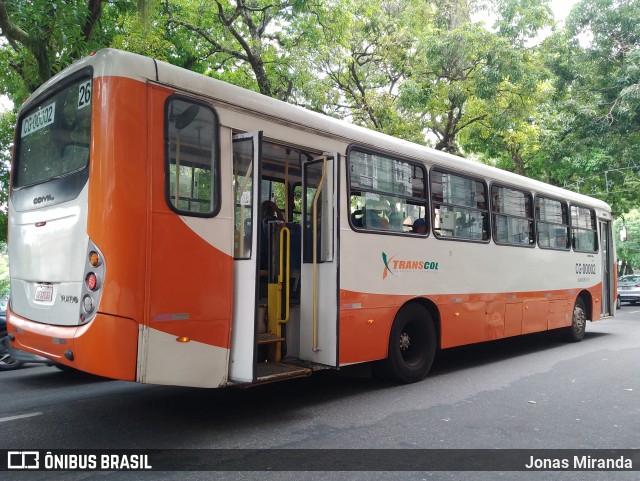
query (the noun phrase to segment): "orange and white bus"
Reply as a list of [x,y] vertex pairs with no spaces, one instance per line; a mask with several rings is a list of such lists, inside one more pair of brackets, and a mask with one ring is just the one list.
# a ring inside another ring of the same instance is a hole
[[34,353],[79,370],[118,379],[149,383],[205,387],[260,383],[307,375],[315,370],[375,361],[380,370],[406,383],[425,378],[437,350],[557,328],[575,342],[583,337],[586,323],[614,313],[615,272],[610,207],[602,201],[336,120],[149,58],[115,50],[103,50],[74,64],[45,83],[22,106],[16,129],[9,207],[11,286],[8,329],[12,347]]

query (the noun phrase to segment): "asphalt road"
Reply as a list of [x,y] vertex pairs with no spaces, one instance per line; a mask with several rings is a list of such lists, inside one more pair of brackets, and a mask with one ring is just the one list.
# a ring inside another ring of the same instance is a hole
[[[416,449],[469,449],[496,448],[551,449],[640,448],[640,307],[625,305],[615,318],[588,324],[584,342],[572,344],[562,343],[550,332],[441,352],[428,379],[412,385],[396,385],[369,378],[366,368],[354,368],[336,372],[319,372],[310,378],[249,389],[208,390],[134,384],[63,372],[51,367],[32,365],[13,372],[0,372],[0,449],[177,449],[227,448],[232,449],[294,448],[361,449],[405,448]],[[148,480],[223,479],[295,480],[300,479],[336,480],[349,479],[488,479],[638,479],[638,472],[323,472],[167,472],[137,473],[115,472],[0,472],[0,479],[95,480],[143,479]]]

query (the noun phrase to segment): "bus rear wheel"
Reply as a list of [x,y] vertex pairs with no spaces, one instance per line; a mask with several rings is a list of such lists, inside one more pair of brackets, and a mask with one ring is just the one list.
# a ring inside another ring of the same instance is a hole
[[412,383],[424,379],[432,366],[436,350],[436,332],[434,323],[428,311],[418,304],[410,304],[400,309],[392,325],[389,342],[388,357],[383,363],[384,373],[396,380],[405,383]]
[[580,342],[584,337],[586,329],[586,323],[587,319],[586,308],[584,302],[581,298],[578,298],[574,306],[572,321],[571,326],[565,328],[564,335],[565,340],[569,342]]

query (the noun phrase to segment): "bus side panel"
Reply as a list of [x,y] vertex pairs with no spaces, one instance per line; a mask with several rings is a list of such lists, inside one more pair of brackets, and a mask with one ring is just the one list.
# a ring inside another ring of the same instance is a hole
[[342,290],[340,292],[339,363],[343,365],[353,363],[386,358],[388,351],[388,341],[392,322],[401,302],[398,296],[379,296]]
[[[573,307],[580,291],[576,289],[567,290],[513,293],[434,295],[425,299],[435,304],[440,316],[440,347],[447,348],[570,326],[572,322]],[[341,290],[340,333],[340,365],[383,359],[387,356],[389,335],[395,315],[402,305],[416,297],[412,296],[372,294]],[[601,283],[586,290],[591,294],[592,302],[586,307],[592,309],[592,320],[600,319],[600,300],[598,296]]]
[[94,80],[94,100],[97,113],[94,117],[89,199],[88,234],[105,256],[105,269],[104,290],[98,311],[142,322],[144,315],[147,223],[149,206],[146,176],[147,152],[147,130],[146,126],[147,108],[146,83],[120,77],[101,77]]
[[[161,87],[149,86],[150,110],[149,108],[151,181],[151,221],[148,248],[150,259],[148,282],[149,295],[147,321],[142,337],[145,351],[139,359],[140,367],[139,377],[142,382],[207,387],[214,387],[225,384],[227,377],[232,309],[233,265],[233,224],[229,212],[231,208],[224,190],[221,196],[223,208],[217,216],[210,218],[197,218],[178,215],[169,208],[165,194],[165,101],[173,92]],[[222,164],[220,184],[227,182],[231,187],[230,169]]]
[[[198,236],[174,213],[154,214],[153,225],[153,241],[151,257],[151,298],[149,327],[178,336],[187,336],[192,340],[229,349],[233,268],[231,258],[213,247]],[[211,221],[213,229],[216,221]]]

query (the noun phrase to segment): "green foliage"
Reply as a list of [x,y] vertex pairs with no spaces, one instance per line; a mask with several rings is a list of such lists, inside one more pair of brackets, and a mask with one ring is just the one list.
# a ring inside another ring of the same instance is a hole
[[16,116],[15,111],[9,110],[10,111],[0,112],[0,242],[6,242],[7,238],[7,217],[9,186],[9,173],[13,144],[15,120]]
[[257,91],[266,95],[284,100],[289,100],[298,79],[304,76],[304,70],[298,66],[297,54],[315,37],[313,30],[317,28],[317,19],[324,19],[330,8],[307,0],[280,0],[273,2],[265,0],[240,1],[218,0],[212,2],[199,0],[174,0],[165,2],[162,6],[162,13],[166,18],[166,40],[172,44],[176,54],[171,62]]
[[554,176],[569,187],[602,198],[612,204],[616,212],[621,213],[640,202],[640,160],[637,147],[640,137],[640,3],[630,0],[583,0],[574,7],[567,21],[566,30],[557,33],[546,43],[545,62],[553,73],[556,92],[553,99],[554,108],[546,123],[547,131],[544,156],[551,171],[556,170],[550,160],[557,159],[560,168]]
[[0,298],[8,298],[10,291],[10,282],[9,273],[8,256],[6,240],[0,242]]
[[[629,212],[622,217],[615,220],[613,226],[614,237],[616,246],[616,253],[618,258],[622,264],[619,274],[623,274],[632,273],[634,269],[640,269],[640,210],[634,209]],[[618,234],[624,229],[626,235],[623,241]]]
[[116,18],[123,12],[134,11],[136,7],[127,2],[107,2],[103,0],[35,0],[28,2],[7,2],[0,0],[0,29],[4,41],[0,43],[0,92],[9,95],[17,104],[42,83],[74,61],[88,54],[92,51],[109,45],[115,32],[114,27]]

